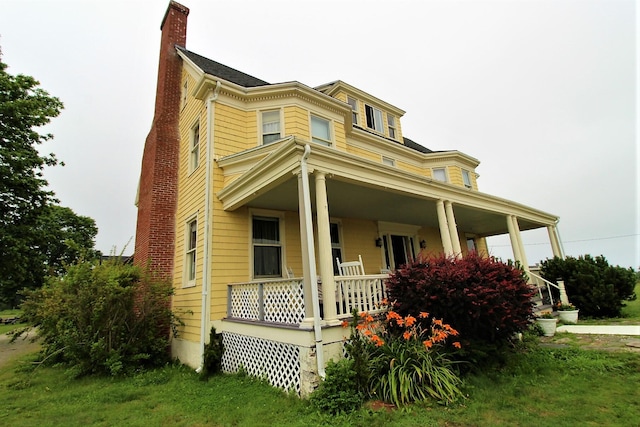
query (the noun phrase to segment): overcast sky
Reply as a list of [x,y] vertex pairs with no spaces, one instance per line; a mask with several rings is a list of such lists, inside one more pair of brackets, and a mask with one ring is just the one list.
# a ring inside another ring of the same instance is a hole
[[[272,83],[295,80],[312,87],[340,79],[408,112],[401,120],[404,135],[433,150],[459,150],[480,160],[479,190],[558,215],[566,255],[602,254],[613,264],[637,268],[640,264],[637,90],[638,12],[632,0],[464,1],[447,0],[431,1],[183,0],[190,9],[187,49]],[[64,102],[65,110],[48,128],[56,137],[42,149],[56,154],[67,166],[46,169],[46,177],[63,205],[95,219],[99,228],[96,247],[106,253],[116,246],[118,253],[135,233],[136,211],[134,203],[144,141],[152,121],[160,35],[159,27],[169,0],[129,1],[0,0],[0,47],[11,74],[29,74],[41,81],[41,87]],[[546,229],[522,233],[528,259],[531,264],[552,256]],[[512,257],[508,236],[489,240],[492,254],[505,258]],[[124,252],[132,253],[133,241]]]

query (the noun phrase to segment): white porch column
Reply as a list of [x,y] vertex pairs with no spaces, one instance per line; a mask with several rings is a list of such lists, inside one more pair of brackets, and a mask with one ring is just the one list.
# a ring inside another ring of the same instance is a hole
[[439,224],[440,233],[445,255],[450,256],[454,255],[454,253],[452,245],[451,236],[447,220],[444,204],[443,200],[439,199],[436,204],[437,209],[437,213]]
[[520,250],[520,247],[517,234],[518,233],[514,227],[514,223],[512,219],[513,215],[508,215],[506,218],[512,249],[514,256],[514,260],[524,266]]
[[452,205],[453,204],[449,201],[444,202],[447,220],[450,236],[451,236],[452,248],[455,256],[459,258],[462,256],[462,251],[456,223]]
[[556,227],[554,226],[547,226],[547,228],[550,240],[553,255],[556,257],[563,258],[563,255],[561,250]]
[[309,250],[313,250],[313,247],[310,248],[307,239],[306,223],[307,221],[306,208],[304,200],[302,177],[302,173],[298,173],[298,192],[299,218],[301,241],[301,250],[303,269],[303,282],[304,292],[305,314],[305,318],[302,323],[308,325],[313,325],[314,319],[313,306],[310,270],[310,259]]
[[522,266],[525,271],[529,274],[529,266],[521,235],[517,218],[514,214],[511,218],[514,228],[520,252]]
[[322,288],[324,315],[324,319],[328,322],[337,321],[334,273],[333,267],[328,204],[326,185],[326,176],[324,172],[315,171],[316,208],[318,232],[318,260],[320,272],[320,276],[322,280]]

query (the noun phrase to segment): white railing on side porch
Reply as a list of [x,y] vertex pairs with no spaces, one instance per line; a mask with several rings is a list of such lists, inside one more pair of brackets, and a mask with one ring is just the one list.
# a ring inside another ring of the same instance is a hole
[[559,280],[557,284],[547,280],[540,276],[530,271],[529,270],[529,275],[536,286],[538,290],[539,295],[541,299],[543,298],[542,289],[546,289],[548,293],[550,303],[553,307],[554,302],[551,290],[551,287],[554,287],[559,290],[560,302],[563,304],[569,304],[569,301],[563,281]]
[[285,279],[269,279],[240,283],[228,284],[227,313],[228,318],[294,325],[299,325],[305,317],[303,278],[287,278]]
[[388,274],[378,274],[374,275],[354,276],[335,276],[337,312],[338,318],[345,318],[350,317],[354,308],[358,313],[367,312],[374,314],[383,310],[381,306],[382,302],[386,297],[386,279],[388,279]]

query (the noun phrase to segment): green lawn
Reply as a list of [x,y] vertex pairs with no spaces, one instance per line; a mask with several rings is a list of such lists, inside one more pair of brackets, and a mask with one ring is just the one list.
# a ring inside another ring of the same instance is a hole
[[640,419],[640,354],[624,353],[605,353],[575,349],[552,349],[536,347],[530,351],[515,355],[504,368],[468,378],[465,387],[468,399],[449,408],[431,404],[416,405],[392,412],[363,409],[353,414],[334,417],[318,413],[305,401],[289,396],[258,381],[244,377],[228,375],[214,377],[207,382],[201,381],[191,369],[175,366],[140,374],[134,378],[120,379],[90,377],[73,380],[63,368],[32,368],[24,359],[0,372],[0,425],[13,426],[111,426],[116,425],[139,426],[373,426],[511,426],[530,425],[554,427],[584,425],[628,426],[637,424]]

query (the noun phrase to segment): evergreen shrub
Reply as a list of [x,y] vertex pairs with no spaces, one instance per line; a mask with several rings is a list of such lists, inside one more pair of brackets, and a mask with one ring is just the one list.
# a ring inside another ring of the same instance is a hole
[[596,256],[584,255],[577,258],[568,256],[564,259],[556,257],[541,262],[541,272],[543,277],[552,282],[563,279],[570,302],[579,309],[581,316],[594,317],[619,317],[625,301],[631,301],[637,298],[634,290],[636,283],[636,274],[632,268],[627,269],[617,266],[610,266],[608,262],[604,256]]

